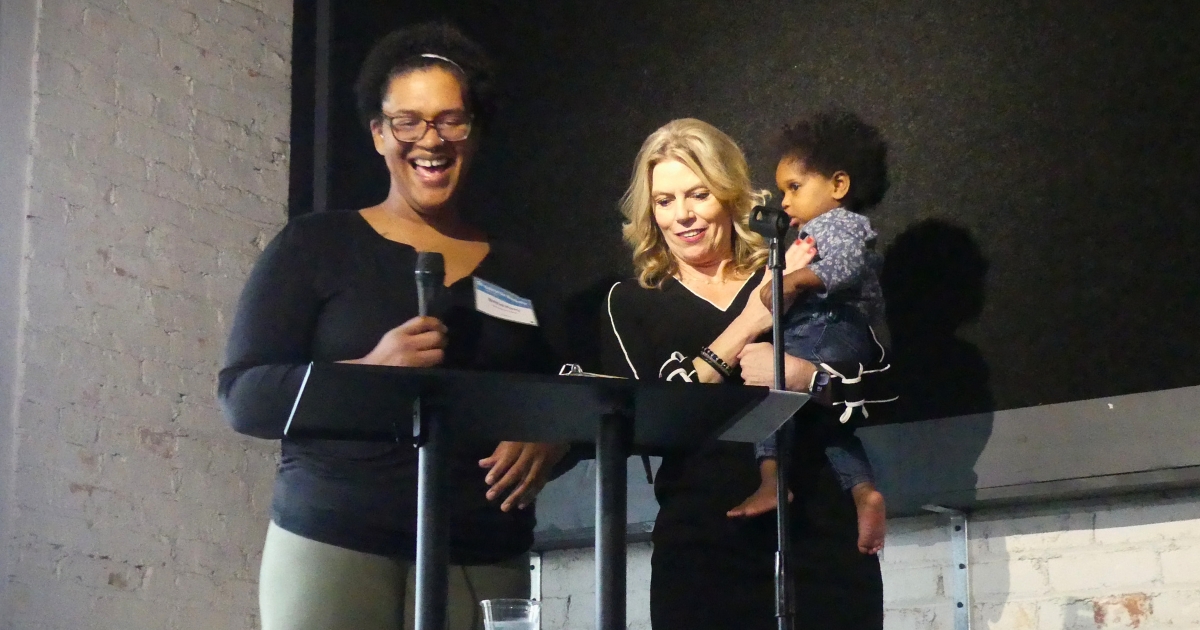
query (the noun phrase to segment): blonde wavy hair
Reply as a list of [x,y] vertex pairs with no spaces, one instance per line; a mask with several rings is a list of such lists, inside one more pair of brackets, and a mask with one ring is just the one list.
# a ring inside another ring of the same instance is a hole
[[624,216],[623,237],[633,250],[633,262],[640,286],[659,289],[665,281],[678,273],[678,262],[670,252],[663,235],[655,220],[651,188],[651,173],[657,164],[671,160],[678,161],[692,170],[732,217],[732,270],[739,275],[752,273],[764,264],[768,254],[764,238],[749,229],[749,215],[754,206],[765,202],[770,193],[752,190],[747,162],[741,149],[729,136],[706,122],[689,118],[673,120],[651,134],[644,142],[636,158],[629,188],[621,198],[620,207]]

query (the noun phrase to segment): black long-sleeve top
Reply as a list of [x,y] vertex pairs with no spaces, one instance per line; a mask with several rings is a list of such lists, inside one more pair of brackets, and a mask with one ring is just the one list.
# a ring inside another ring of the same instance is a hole
[[[356,359],[368,354],[386,332],[418,314],[414,270],[416,250],[380,236],[357,211],[308,215],[290,221],[265,249],[245,284],[229,339],[226,364],[219,377],[219,397],[226,416],[236,431],[256,437],[283,440],[272,505],[272,519],[283,529],[315,540],[368,553],[414,558],[417,452],[413,445],[284,438],[283,430],[308,363]],[[484,498],[488,488],[477,460],[489,456],[497,444],[460,442],[454,446],[449,477],[451,559],[458,563],[491,563],[523,553],[532,545],[533,508],[505,513]],[[539,328],[492,317],[475,311],[473,282],[469,276],[449,286],[443,320],[450,334],[443,367],[485,371],[548,372],[556,365]],[[539,303],[537,269],[519,248],[495,242],[473,275]]]
[[[615,284],[609,292],[601,335],[602,364],[606,373],[638,379],[695,380],[693,360],[705,346],[717,338],[756,294],[764,270],[751,276],[731,304],[724,310],[695,294],[675,279],[668,279],[661,289],[645,289],[632,279]],[[724,514],[754,492],[761,481],[752,445],[717,442],[699,452],[664,455],[655,483],[655,495],[661,505],[653,536],[656,545],[715,544],[757,545],[765,552],[774,548],[773,516],[754,519],[730,519]],[[792,490],[809,488],[818,496],[798,498],[797,526],[822,528],[805,519],[810,516],[831,526],[823,533],[837,538],[849,551],[845,557],[855,562],[856,531],[852,505],[836,485],[813,485],[826,464],[823,442],[831,431],[850,430],[861,420],[861,412],[849,426],[838,422],[846,401],[880,400],[885,365],[868,366],[864,374],[859,366],[830,366],[857,382],[847,386],[834,377],[834,407],[824,407],[812,401],[797,416]],[[809,498],[817,513],[807,513]]]

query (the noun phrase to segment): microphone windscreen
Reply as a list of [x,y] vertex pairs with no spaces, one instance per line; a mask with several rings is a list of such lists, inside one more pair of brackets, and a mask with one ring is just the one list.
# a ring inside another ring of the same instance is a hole
[[444,281],[445,272],[444,258],[441,253],[433,252],[419,252],[414,270],[414,274],[417,287],[419,315],[424,316],[430,315],[434,303],[441,291]]
[[423,277],[431,280],[435,280],[440,284],[444,281],[445,271],[445,264],[443,254],[436,252],[418,252],[417,259],[414,272],[419,278]]

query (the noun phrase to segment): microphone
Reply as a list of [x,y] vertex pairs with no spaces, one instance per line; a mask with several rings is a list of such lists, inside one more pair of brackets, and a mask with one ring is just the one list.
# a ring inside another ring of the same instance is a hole
[[430,314],[430,309],[440,293],[444,285],[445,271],[444,258],[441,253],[433,252],[418,252],[414,273],[417,287],[419,314],[424,317]]
[[769,239],[778,239],[782,240],[790,227],[791,217],[781,210],[764,206],[757,206],[752,209],[749,220],[749,226],[751,230]]

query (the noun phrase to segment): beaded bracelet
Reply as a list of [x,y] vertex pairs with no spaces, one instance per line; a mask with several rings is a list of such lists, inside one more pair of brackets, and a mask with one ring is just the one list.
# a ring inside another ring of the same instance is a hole
[[706,346],[701,349],[700,358],[710,365],[714,370],[720,374],[723,378],[728,379],[733,376],[733,368],[707,346]]

